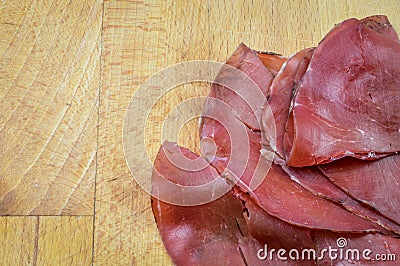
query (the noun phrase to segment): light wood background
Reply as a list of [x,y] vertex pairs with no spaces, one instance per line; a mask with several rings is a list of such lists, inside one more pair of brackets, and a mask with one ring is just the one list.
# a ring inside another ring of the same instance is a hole
[[[150,207],[149,195],[142,190],[133,179],[125,162],[122,145],[122,126],[126,108],[135,90],[151,75],[167,66],[196,59],[224,61],[241,41],[255,49],[279,52],[287,56],[304,47],[315,46],[333,25],[348,17],[363,17],[374,14],[386,14],[396,29],[400,30],[400,9],[398,1],[319,1],[315,0],[293,1],[149,1],[67,0],[53,1],[5,0],[0,2],[0,253],[0,265],[169,265],[170,261],[165,251],[155,225]],[[159,101],[149,119],[147,140],[149,156],[153,159],[160,144],[160,124],[169,110],[185,99],[208,94],[208,85],[196,83],[178,87]],[[179,143],[196,151],[198,144],[197,123],[193,120],[182,128],[179,134]]]

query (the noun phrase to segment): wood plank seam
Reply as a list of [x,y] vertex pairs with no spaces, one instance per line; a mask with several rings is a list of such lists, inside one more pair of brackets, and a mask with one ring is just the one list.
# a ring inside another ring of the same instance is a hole
[[39,218],[40,220],[39,216],[35,216],[37,217],[35,227],[34,245],[34,249],[33,266],[36,266],[37,264],[38,256],[38,252],[39,246],[38,248],[39,237],[40,223]]
[[101,100],[103,69],[103,49],[104,29],[103,31],[104,23],[104,0],[102,0],[101,6],[102,6],[101,18],[100,27],[100,51],[99,55],[100,71],[98,83],[98,102],[97,117],[96,140],[96,144],[95,167],[94,187],[93,198],[93,208],[92,239],[92,248],[91,253],[92,257],[91,261],[91,265],[94,265],[95,259],[95,254],[96,220],[96,211],[97,193],[97,189],[98,165],[99,165],[98,161],[99,155],[98,157],[99,152],[100,120],[101,108],[102,98]]

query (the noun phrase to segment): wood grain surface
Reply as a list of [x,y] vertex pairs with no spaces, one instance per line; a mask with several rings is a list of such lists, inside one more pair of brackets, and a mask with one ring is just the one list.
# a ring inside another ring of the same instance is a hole
[[93,225],[93,216],[20,216],[18,217],[0,217],[0,248],[1,254],[0,261],[0,265],[89,265],[92,261]]
[[[135,181],[125,162],[122,134],[125,111],[132,97],[146,79],[166,67],[191,60],[212,60],[224,62],[241,41],[257,50],[277,52],[287,56],[302,48],[316,45],[335,24],[349,17],[360,18],[375,14],[386,14],[396,29],[400,31],[400,8],[397,0],[387,1],[327,1],[320,0],[292,1],[171,1],[113,1],[103,0],[17,1],[8,0],[0,2],[0,216],[0,265],[171,265],[160,238],[151,212],[149,196]],[[149,159],[153,160],[161,142],[162,123],[173,108],[185,100],[207,95],[208,84],[196,82],[175,87],[156,102],[147,120],[145,140]],[[177,130],[179,144],[198,152],[198,125],[195,118]]]

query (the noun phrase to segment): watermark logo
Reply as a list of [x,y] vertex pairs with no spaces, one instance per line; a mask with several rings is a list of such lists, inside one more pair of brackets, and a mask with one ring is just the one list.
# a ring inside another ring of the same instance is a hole
[[339,248],[343,248],[343,247],[347,246],[347,239],[346,239],[342,237],[341,237],[337,239],[336,243]]
[[304,260],[321,261],[325,260],[336,261],[336,260],[345,261],[396,261],[396,255],[391,253],[379,253],[373,254],[373,250],[366,248],[361,250],[357,248],[348,248],[348,239],[341,237],[336,240],[336,248],[330,245],[326,248],[322,248],[318,250],[314,249],[294,249],[287,250],[282,248],[280,249],[269,249],[267,244],[262,248],[257,251],[257,257],[261,260],[268,260],[272,261],[277,260],[283,261],[292,260]]
[[[240,116],[234,106],[230,105],[222,99],[212,98],[203,96],[181,101],[167,114],[162,127],[161,140],[157,143],[150,144],[159,146],[165,141],[177,142],[180,128],[191,119],[197,119],[201,117],[218,121],[228,132],[231,145],[230,159],[228,163],[224,174],[230,174],[236,182],[225,182],[223,177],[205,184],[189,186],[184,186],[171,182],[164,177],[162,190],[175,191],[171,193],[158,194],[156,189],[152,191],[151,177],[154,170],[148,154],[147,142],[152,139],[151,133],[145,130],[153,108],[167,93],[181,85],[194,82],[205,82],[211,84],[217,84],[233,91],[248,105],[253,113],[261,112],[260,102],[267,102],[265,97],[258,85],[248,76],[238,69],[223,63],[211,61],[191,61],[167,67],[156,73],[144,82],[136,91],[127,107],[123,127],[123,144],[125,159],[132,175],[138,184],[151,195],[171,204],[188,206],[204,204],[222,196],[231,189],[245,171],[250,154],[250,141],[244,123],[233,124],[229,121],[240,121]],[[172,165],[188,172],[200,171],[209,165],[186,157],[182,154],[177,157],[165,151],[167,158]],[[250,188],[254,189],[262,182],[272,162],[268,162],[267,170],[263,161],[263,175],[254,175],[250,183]],[[216,147],[209,143],[213,139],[203,139],[206,149],[206,156],[211,158],[215,155]],[[223,79],[218,78],[221,71],[233,78]],[[212,106],[208,113],[203,110],[205,101],[208,101],[208,106]],[[268,105],[264,107],[264,111],[271,112]],[[275,131],[275,124],[271,124],[273,131]],[[260,155],[259,162],[264,159]],[[240,155],[240,159],[234,159]]]

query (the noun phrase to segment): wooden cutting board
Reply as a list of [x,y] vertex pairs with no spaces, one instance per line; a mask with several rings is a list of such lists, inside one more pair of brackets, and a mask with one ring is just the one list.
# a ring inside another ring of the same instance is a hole
[[[256,50],[277,52],[287,56],[304,47],[315,46],[334,24],[350,17],[360,18],[375,14],[386,14],[396,29],[400,31],[400,8],[397,0],[387,1],[325,1],[321,0],[295,1],[111,1],[104,0],[78,1],[9,1],[0,2],[0,164],[0,264],[55,265],[167,265],[171,263],[158,234],[151,211],[149,197],[134,180],[126,164],[122,142],[123,121],[128,103],[147,78],[168,66],[192,60],[212,60],[224,62],[241,41]],[[157,100],[147,120],[146,137],[148,157],[153,160],[161,141],[162,123],[169,111],[187,99],[208,95],[208,85],[198,82],[177,87]],[[182,127],[178,136],[179,145],[198,151],[197,120],[193,119]],[[158,92],[150,89],[149,95]],[[137,147],[131,147],[133,154]]]

